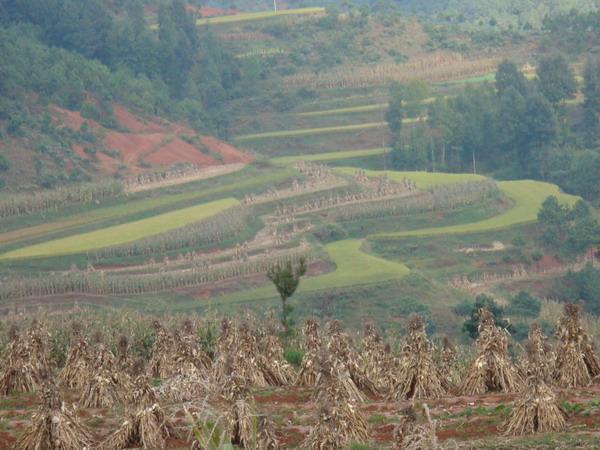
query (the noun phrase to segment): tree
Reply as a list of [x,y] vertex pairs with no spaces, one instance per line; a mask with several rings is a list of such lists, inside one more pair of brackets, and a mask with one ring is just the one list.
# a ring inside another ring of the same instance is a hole
[[277,290],[281,299],[282,304],[281,321],[286,336],[289,336],[293,323],[290,316],[293,311],[293,307],[287,303],[288,299],[293,296],[299,284],[301,278],[306,272],[307,267],[305,259],[301,258],[295,267],[291,261],[274,266],[268,271],[267,276],[272,282]]
[[4,172],[9,170],[11,166],[10,162],[5,156],[0,154],[0,172]]
[[403,124],[402,121],[404,117],[403,100],[403,91],[402,86],[398,83],[394,83],[390,88],[390,96],[388,108],[385,114],[385,119],[388,124],[392,138],[392,147],[399,148],[401,143],[401,132]]
[[522,96],[527,95],[528,90],[527,81],[522,73],[513,61],[507,60],[503,60],[498,67],[496,74],[496,87],[498,95],[501,96],[505,93],[507,89],[512,88]]
[[514,316],[533,318],[537,318],[541,310],[541,301],[525,291],[520,291],[519,293],[510,299],[510,304],[507,312]]
[[555,196],[549,196],[543,202],[539,211],[538,210],[537,218],[539,225],[542,229],[541,236],[542,241],[548,245],[559,244],[563,241],[569,214],[568,208],[560,204]]
[[526,132],[522,144],[519,149],[518,158],[523,169],[528,169],[535,168],[534,172],[539,172],[544,176],[547,170],[546,167],[547,163],[546,158],[549,145],[555,140],[558,132],[558,122],[555,111],[549,101],[545,97],[535,92],[526,99],[526,107],[524,115],[524,129]]
[[479,294],[475,299],[475,301],[471,309],[469,316],[463,324],[463,332],[466,332],[472,339],[476,339],[478,337],[479,313],[480,309],[484,308],[491,312],[494,316],[494,320],[496,325],[510,330],[510,324],[504,317],[504,308],[496,303],[492,297],[485,294]]
[[584,95],[584,102],[583,106],[584,112],[582,126],[585,137],[586,143],[590,147],[598,145],[600,141],[600,59],[593,60],[591,58],[587,60],[584,70],[584,85],[582,91]]
[[567,61],[562,55],[555,55],[542,58],[539,63],[537,71],[538,81],[538,87],[540,91],[555,108],[561,101],[570,98],[574,98],[577,89],[577,85],[574,74]]

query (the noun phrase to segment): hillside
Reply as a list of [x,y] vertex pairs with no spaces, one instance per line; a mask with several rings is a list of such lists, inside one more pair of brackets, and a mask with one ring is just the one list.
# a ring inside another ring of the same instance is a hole
[[476,448],[595,448],[600,446],[600,269],[600,76],[598,7],[588,0],[437,1],[347,2],[146,0],[21,0],[0,5],[0,448],[141,448],[354,450]]

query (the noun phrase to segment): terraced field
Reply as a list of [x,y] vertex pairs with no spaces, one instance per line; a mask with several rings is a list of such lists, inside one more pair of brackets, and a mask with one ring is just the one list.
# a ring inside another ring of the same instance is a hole
[[386,239],[413,236],[420,237],[449,234],[483,232],[496,230],[522,224],[534,222],[537,220],[537,213],[543,201],[550,195],[556,196],[561,203],[572,205],[577,201],[578,197],[560,192],[559,188],[553,184],[530,180],[519,180],[498,182],[499,189],[514,202],[514,206],[507,211],[491,218],[476,222],[445,227],[435,227],[391,233],[372,235],[371,238]]
[[140,220],[85,233],[53,240],[19,249],[0,255],[0,259],[8,259],[57,256],[80,253],[97,249],[131,242],[178,228],[204,219],[216,214],[228,208],[239,204],[238,200],[231,198],[227,198],[171,212]]
[[[474,174],[463,174],[435,172],[413,171],[395,171],[391,170],[385,171],[369,170],[365,170],[366,175],[372,177],[385,175],[392,180],[400,181],[406,178],[410,179],[416,182],[417,187],[421,189],[426,189],[432,186],[450,184],[467,181],[476,181],[486,179],[483,176]],[[352,175],[358,170],[354,167],[339,167],[334,169],[335,172],[345,175]]]
[[286,166],[298,161],[313,162],[323,162],[341,160],[362,157],[376,156],[392,150],[387,147],[385,148],[378,148],[358,150],[336,151],[316,154],[300,155],[272,158],[271,160],[274,164]]
[[175,207],[180,203],[200,201],[218,195],[230,195],[235,191],[249,189],[262,185],[267,185],[279,182],[294,174],[291,169],[273,170],[269,175],[264,174],[259,177],[244,178],[243,172],[237,173],[238,181],[232,178],[231,182],[223,185],[173,194],[163,193],[159,196],[145,199],[134,200],[121,204],[99,208],[83,213],[77,213],[57,220],[45,222],[41,224],[0,233],[0,244],[8,244],[18,242],[25,239],[44,236],[60,231],[66,231],[86,225],[121,219],[143,213],[171,206]]
[[[370,284],[402,278],[409,274],[410,270],[403,264],[394,262],[368,254],[362,248],[365,244],[365,240],[353,239],[347,239],[328,244],[324,247],[327,254],[336,267],[333,271],[325,274],[303,279],[298,289],[298,293],[304,293],[329,289],[341,288],[354,285]],[[276,297],[277,293],[270,283],[264,286],[247,291],[238,292],[213,299],[215,304],[230,303],[264,299]]]
[[285,16],[312,15],[320,15],[325,14],[325,8],[319,7],[311,7],[309,8],[301,8],[272,11],[266,11],[247,13],[229,15],[205,18],[198,19],[196,23],[198,26],[211,25],[228,24],[240,22],[263,20],[268,19]]

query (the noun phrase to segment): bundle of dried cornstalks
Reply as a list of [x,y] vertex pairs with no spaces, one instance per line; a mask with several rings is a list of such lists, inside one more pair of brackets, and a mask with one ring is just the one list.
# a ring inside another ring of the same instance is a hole
[[82,335],[78,324],[74,324],[73,329],[70,346],[65,365],[60,373],[58,378],[59,384],[72,388],[82,387],[87,378],[89,371],[88,365],[91,358],[88,344]]
[[254,406],[253,398],[250,391],[250,384],[248,379],[240,375],[232,365],[231,359],[228,359],[225,364],[226,376],[221,388],[221,397],[225,407],[224,420],[226,425],[227,433],[230,437],[231,443],[246,448],[250,448],[257,443],[257,429],[256,414]]
[[470,395],[481,394],[491,391],[511,392],[518,391],[522,384],[522,379],[509,358],[508,351],[507,332],[495,325],[493,314],[483,308],[479,310],[479,335],[476,341],[477,355],[475,359],[471,364],[459,390],[464,395]]
[[527,388],[523,394],[522,398],[516,402],[504,426],[507,434],[516,435],[539,432],[560,431],[565,429],[566,425],[566,415],[560,407],[552,390],[544,381],[539,370],[533,370],[529,375],[527,382]]
[[316,386],[319,374],[318,359],[321,346],[321,340],[319,334],[319,326],[316,320],[312,319],[308,319],[305,323],[302,331],[304,338],[303,345],[304,355],[303,355],[299,371],[295,384],[300,386],[311,387]]
[[428,339],[425,330],[425,325],[421,317],[415,315],[409,319],[408,328],[408,335],[403,350],[403,354],[400,364],[400,372],[398,376],[398,383],[392,387],[392,396],[396,399],[437,398],[443,395],[442,379],[434,362],[433,355],[434,351],[433,346]]
[[14,325],[9,331],[9,339],[3,356],[4,360],[4,364],[0,373],[0,395],[7,395],[12,392],[31,392],[37,388],[39,379],[39,374],[34,365],[30,361],[28,344],[21,339],[17,328]]
[[48,331],[44,327],[37,319],[33,319],[30,327],[27,332],[26,349],[28,353],[28,361],[33,367],[35,374],[36,381],[41,382],[52,372],[52,364],[50,358],[50,352],[48,342],[50,335]]
[[215,389],[210,379],[205,372],[201,371],[193,364],[187,363],[180,367],[177,374],[165,380],[159,387],[158,392],[160,398],[170,402],[187,402],[196,399],[203,398],[211,394]]
[[47,449],[54,450],[91,449],[91,435],[81,422],[75,411],[66,406],[59,396],[57,387],[53,385],[45,385],[42,394],[42,404],[32,416],[31,422],[13,448],[17,450]]
[[398,450],[433,450],[438,448],[437,438],[435,431],[435,424],[431,419],[427,405],[423,405],[426,421],[427,422],[420,424],[417,423],[417,417],[412,405],[401,411],[401,416],[400,421],[395,428],[393,433],[394,441],[393,449]]
[[268,384],[274,386],[285,386],[293,383],[297,376],[293,368],[285,359],[283,349],[277,336],[272,331],[264,335],[260,343],[260,353],[259,362],[261,369]]
[[100,446],[101,449],[110,450],[115,450],[126,449],[134,447],[141,447],[151,449],[165,449],[167,440],[171,437],[176,437],[177,433],[171,419],[167,417],[165,413],[158,403],[149,406],[143,407],[134,412],[129,414],[119,429],[110,435]]
[[334,320],[328,323],[328,338],[326,346],[333,366],[341,377],[348,373],[351,380],[361,392],[373,394],[379,393],[374,382],[369,379],[366,374],[360,367],[358,363],[359,358],[354,351],[348,338],[342,331],[341,321]]
[[565,304],[564,313],[558,324],[557,335],[559,341],[554,372],[554,379],[559,386],[567,388],[579,387],[588,385],[594,377],[600,375],[600,364],[594,350],[591,338],[584,329],[581,323],[579,304]]
[[276,435],[273,423],[268,416],[260,416],[258,422],[258,437],[257,448],[263,450],[280,450],[280,443]]
[[202,348],[200,347],[197,335],[194,329],[193,323],[189,319],[184,322],[183,332],[179,339],[175,339],[177,350],[177,359],[179,364],[190,362],[203,371],[211,368],[212,362],[210,358]]
[[529,374],[534,374],[542,379],[546,383],[550,383],[552,376],[552,369],[554,365],[556,357],[547,341],[547,337],[543,333],[539,325],[535,322],[531,324],[528,335],[528,339],[525,344],[526,358],[521,362],[520,366],[523,373],[527,378]]
[[114,374],[107,370],[103,369],[94,374],[90,374],[83,385],[79,405],[84,408],[110,408],[121,402],[122,396],[122,392]]
[[340,450],[348,447],[349,443],[359,443],[368,441],[369,437],[368,429],[368,425],[364,417],[353,402],[345,401],[333,401],[330,403],[324,400],[319,405],[319,411],[316,425],[312,428],[309,434],[301,446],[314,450]]
[[365,326],[364,336],[361,345],[361,349],[358,362],[361,372],[365,374],[368,379],[372,380],[376,387],[377,391],[382,392],[388,391],[390,387],[388,378],[385,374],[392,369],[390,354],[387,352],[380,336],[375,329],[374,325],[370,323]]
[[456,349],[447,336],[445,336],[443,340],[443,345],[440,357],[440,372],[443,390],[449,391],[459,383],[460,377],[457,365],[457,354]]
[[155,333],[155,340],[152,348],[152,352],[148,367],[148,372],[151,377],[156,378],[165,379],[176,373],[176,363],[175,358],[176,352],[174,338],[158,321],[154,321],[153,326]]

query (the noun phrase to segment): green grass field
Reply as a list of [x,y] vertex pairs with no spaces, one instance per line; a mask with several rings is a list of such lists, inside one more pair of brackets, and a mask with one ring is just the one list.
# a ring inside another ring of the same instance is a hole
[[0,259],[10,259],[57,256],[80,253],[106,247],[124,244],[165,232],[202,220],[218,213],[228,208],[239,204],[238,200],[231,198],[227,198],[162,214],[144,219],[72,236],[53,240],[19,249],[0,255]]
[[301,117],[315,117],[329,115],[347,114],[365,112],[379,111],[387,108],[389,103],[379,103],[377,104],[371,104],[351,107],[323,110],[295,113],[296,116]]
[[[486,178],[482,176],[473,174],[460,174],[450,173],[414,171],[393,171],[365,170],[366,175],[371,176],[380,176],[385,174],[391,180],[401,181],[405,178],[413,180],[419,189],[426,189],[432,186],[457,183],[467,181],[478,181]],[[353,167],[338,167],[333,170],[339,174],[348,175],[352,175],[356,172],[357,168]]]
[[380,155],[391,150],[390,148],[372,148],[374,149],[351,150],[345,151],[329,152],[314,154],[295,155],[291,156],[273,158],[270,160],[273,164],[285,166],[292,164],[297,161],[305,161],[309,162],[320,161],[332,161],[348,159],[359,157],[367,157]]
[[[378,283],[384,281],[403,278],[411,272],[404,264],[386,260],[375,256],[370,255],[361,250],[365,240],[349,239],[332,243],[325,246],[325,250],[337,268],[333,271],[319,276],[303,278],[298,289],[298,293],[304,293],[346,287],[344,286]],[[264,286],[247,291],[237,292],[212,299],[213,304],[232,303],[254,300],[273,298],[278,295],[275,289],[270,283]]]
[[561,203],[572,205],[577,201],[579,197],[560,192],[559,188],[553,184],[530,180],[520,180],[516,181],[506,181],[498,182],[498,186],[504,194],[508,196],[514,203],[513,207],[507,211],[491,218],[470,223],[444,227],[434,227],[390,233],[379,234],[368,236],[372,238],[383,239],[413,236],[417,237],[464,233],[469,233],[491,231],[536,221],[538,211],[543,201],[550,195],[556,196]]
[[303,15],[316,15],[325,13],[325,8],[319,7],[312,7],[308,8],[302,8],[272,11],[266,11],[246,13],[198,19],[196,23],[200,26],[212,24],[216,25],[221,24],[227,24],[239,22],[261,20],[284,16]]

